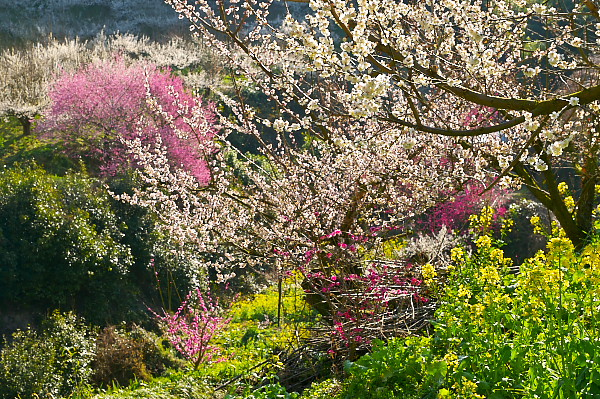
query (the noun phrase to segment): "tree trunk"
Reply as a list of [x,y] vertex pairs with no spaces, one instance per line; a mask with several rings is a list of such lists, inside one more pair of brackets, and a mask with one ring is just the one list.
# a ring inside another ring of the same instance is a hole
[[[565,232],[566,236],[570,239],[577,250],[582,250],[586,242],[589,231],[584,228],[589,224],[591,227],[591,210],[587,221],[585,215],[593,207],[594,193],[592,192],[590,197],[589,189],[583,193],[578,204],[578,209],[572,213],[570,213],[558,189],[558,182],[556,181],[554,173],[550,168],[542,173],[547,191],[543,190],[538,182],[525,168],[521,162],[515,165],[514,172],[523,179],[526,185],[535,198],[543,204],[547,209],[551,211]],[[583,220],[581,225],[576,222],[579,219]],[[583,210],[583,214],[579,215]]]
[[23,135],[25,136],[29,136],[31,133],[31,121],[29,117],[25,116],[19,116],[18,119],[22,126],[23,130]]

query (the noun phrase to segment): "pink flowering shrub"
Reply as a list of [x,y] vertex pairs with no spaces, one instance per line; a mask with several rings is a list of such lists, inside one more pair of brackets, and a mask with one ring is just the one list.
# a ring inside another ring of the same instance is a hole
[[219,348],[210,344],[211,340],[228,325],[230,319],[222,317],[217,300],[208,294],[204,295],[200,290],[196,289],[188,294],[185,300],[174,314],[169,314],[165,311],[162,316],[154,313],[156,318],[166,326],[166,334],[171,343],[186,359],[192,363],[195,370],[202,363],[218,361]]
[[148,63],[127,64],[121,59],[92,63],[74,73],[62,73],[51,85],[49,91],[51,106],[38,126],[39,133],[63,144],[67,152],[75,156],[83,154],[102,175],[109,176],[136,166],[136,161],[128,149],[126,141],[137,139],[147,145],[159,142],[164,146],[169,160],[173,166],[182,167],[195,177],[201,183],[207,183],[210,177],[205,158],[207,147],[215,132],[213,104],[205,103],[185,90],[181,79]]
[[444,226],[451,230],[462,231],[468,227],[469,223],[469,216],[477,213],[486,205],[493,205],[496,210],[493,218],[503,217],[508,209],[502,205],[506,202],[506,192],[502,190],[493,189],[485,193],[483,191],[485,187],[480,184],[475,183],[467,186],[463,192],[455,196],[453,200],[442,202],[436,205],[426,217],[424,229],[433,233],[437,232]]
[[[430,302],[417,270],[412,270],[412,265],[402,260],[372,260],[372,254],[365,249],[373,246],[382,234],[398,230],[396,227],[375,227],[365,234],[355,235],[337,229],[320,237],[300,255],[302,264],[298,269],[304,276],[303,286],[307,302],[322,315],[328,334],[329,353],[333,356],[340,356],[352,360],[358,353],[369,349],[374,339],[380,339],[421,328],[420,321]],[[274,253],[285,259],[291,258],[294,253],[277,248]]]

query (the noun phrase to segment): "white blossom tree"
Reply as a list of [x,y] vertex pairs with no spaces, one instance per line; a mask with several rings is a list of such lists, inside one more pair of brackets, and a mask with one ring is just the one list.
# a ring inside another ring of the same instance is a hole
[[39,44],[26,47],[22,49],[7,49],[0,53],[0,104],[0,116],[9,116],[16,117],[22,125],[24,135],[31,134],[31,121],[42,112],[49,102],[47,93],[48,85],[56,73],[62,68],[75,68],[88,59],[80,42],[74,41],[69,41],[62,43],[53,40],[49,42],[47,46]]
[[[451,0],[421,2],[386,0],[309,0],[306,17],[296,18],[288,14],[283,24],[271,24],[270,11],[277,1],[205,1],[165,0],[191,22],[191,28],[226,55],[255,88],[265,93],[282,111],[284,119],[275,126],[285,138],[294,125],[306,130],[315,138],[332,146],[344,139],[351,143],[372,142],[372,135],[362,133],[363,126],[371,126],[371,131],[386,132],[396,129],[396,142],[415,143],[410,151],[394,150],[394,156],[423,160],[440,151],[457,152],[447,158],[453,160],[453,176],[469,175],[461,165],[472,165],[476,178],[491,173],[499,183],[527,186],[539,201],[552,212],[570,239],[580,248],[592,228],[598,178],[598,141],[597,122],[600,94],[597,51],[600,29],[598,9],[593,0],[579,3],[491,0],[487,1]],[[571,187],[572,195],[565,194],[558,170],[567,167],[578,176],[577,187]],[[242,131],[251,122],[264,123],[242,105],[238,114]],[[421,175],[412,175],[416,188]],[[232,43],[245,57],[231,50]]]
[[[385,74],[372,74],[350,61],[348,68],[354,68],[358,78],[324,69],[324,59],[316,62],[303,49],[303,44],[289,35],[296,29],[290,16],[279,31],[267,24],[267,2],[252,11],[252,3],[241,9],[221,8],[223,20],[208,6],[185,15],[194,20],[204,11],[206,22],[195,20],[194,29],[199,30],[222,56],[229,57],[235,68],[229,78],[233,81],[233,99],[221,93],[223,105],[231,114],[221,114],[222,131],[212,155],[210,184],[201,188],[182,171],[168,165],[161,150],[133,141],[131,149],[145,168],[141,176],[145,184],[131,196],[122,196],[128,201],[153,208],[162,220],[166,233],[182,246],[194,241],[205,256],[206,264],[217,267],[224,277],[230,274],[233,265],[255,267],[272,264],[281,272],[294,268],[318,279],[307,278],[307,289],[327,303],[326,313],[340,307],[339,296],[330,295],[326,285],[341,278],[360,275],[385,263],[385,254],[378,253],[382,242],[405,232],[412,218],[440,200],[460,191],[465,184],[474,180],[486,182],[488,161],[479,154],[484,150],[491,153],[503,142],[499,139],[460,138],[417,129],[420,125],[397,122],[390,117],[401,118],[402,91],[395,92],[393,80]],[[231,132],[253,136],[259,142],[259,155],[250,155],[240,151],[229,143]],[[269,116],[247,103],[247,95],[255,91],[265,93],[276,112]],[[387,301],[411,300],[418,289],[416,284],[409,289],[398,289]],[[271,128],[276,134],[275,143],[265,141],[263,132]],[[453,116],[447,123],[465,126],[461,116]],[[248,30],[243,19],[254,19],[258,24]],[[393,104],[395,112],[378,115]],[[229,17],[240,22],[227,28]],[[446,103],[445,115],[451,115],[449,99]],[[414,113],[419,110],[412,99]],[[431,93],[416,91],[427,97]],[[331,39],[331,52],[336,44]]]

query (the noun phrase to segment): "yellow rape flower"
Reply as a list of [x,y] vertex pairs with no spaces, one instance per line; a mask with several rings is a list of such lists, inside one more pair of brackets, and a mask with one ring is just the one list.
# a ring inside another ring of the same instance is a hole
[[456,383],[452,386],[456,391],[456,392],[460,398],[471,398],[482,399],[485,397],[476,393],[477,387],[477,383],[469,380],[463,376],[460,383]]
[[486,308],[483,304],[481,304],[477,303],[477,304],[470,305],[470,310],[473,315],[477,317],[481,317]]
[[544,230],[542,225],[541,218],[538,216],[533,216],[530,218],[530,222],[534,229],[534,233],[539,234],[544,234]]
[[484,206],[479,215],[474,214],[469,217],[470,222],[472,227],[484,230],[488,229],[491,226],[495,212],[493,208],[488,206]]
[[481,282],[485,284],[497,284],[500,280],[500,275],[497,268],[493,265],[489,265],[483,267],[479,269],[479,273],[478,277]]
[[575,207],[575,202],[572,196],[569,196],[564,199],[564,201],[565,205],[569,211],[569,212],[573,212]]
[[463,261],[465,256],[465,253],[464,249],[460,247],[456,247],[451,249],[450,254],[451,260],[458,263]]
[[560,194],[564,196],[569,190],[568,184],[565,182],[560,182],[557,187]]
[[493,248],[490,252],[490,257],[493,263],[497,264],[500,267],[506,266],[510,266],[511,263],[512,265],[512,261],[510,258],[506,258],[504,257],[504,253],[501,249],[495,248]]
[[504,219],[501,226],[501,232],[502,234],[506,234],[512,231],[512,227],[513,227],[515,223],[514,220],[510,219]]
[[553,237],[549,242],[547,246],[548,250],[547,257],[548,261],[559,261],[565,265],[575,262],[574,255],[574,247],[572,243],[568,238],[564,237]]
[[471,298],[472,294],[472,293],[468,287],[466,287],[462,284],[460,284],[459,287],[458,291],[457,296],[461,298],[464,297],[468,299],[469,298]]
[[492,238],[486,235],[483,235],[476,240],[476,244],[478,248],[490,248],[492,243],[491,239]]
[[421,271],[423,277],[425,281],[428,285],[432,284],[434,279],[437,275],[435,268],[432,264],[428,263],[426,263],[426,264],[422,266]]
[[446,363],[448,368],[448,372],[451,373],[457,368],[459,363],[458,358],[458,357],[454,352],[450,352],[445,355],[443,359]]

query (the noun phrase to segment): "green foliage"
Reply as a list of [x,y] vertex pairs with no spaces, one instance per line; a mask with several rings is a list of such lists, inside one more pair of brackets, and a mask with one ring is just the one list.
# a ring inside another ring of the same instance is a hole
[[430,345],[431,338],[419,337],[412,337],[404,339],[399,338],[389,341],[386,346],[380,341],[376,343],[372,353],[364,356],[354,363],[346,362],[346,367],[350,375],[349,382],[340,398],[351,398],[380,399],[433,397],[426,394],[431,393],[431,389],[442,382],[446,372],[445,365],[434,358]]
[[0,303],[31,307],[77,309],[92,320],[106,320],[116,310],[124,312],[122,306],[126,305],[127,288],[122,281],[133,261],[129,248],[120,242],[123,235],[119,221],[111,209],[109,197],[105,192],[96,188],[91,180],[79,175],[70,174],[63,177],[52,176],[38,168],[14,168],[0,171]]
[[222,398],[224,394],[219,394],[209,387],[203,380],[192,374],[178,373],[172,373],[148,382],[142,381],[134,381],[128,388],[115,388],[106,393],[104,393],[93,396],[94,399],[215,399]]
[[33,135],[23,135],[21,126],[18,120],[13,117],[0,118],[0,163],[8,166],[12,166],[16,164],[27,164],[36,163],[43,166],[45,170],[61,175],[65,174],[69,170],[76,170],[80,169],[80,165],[72,161],[62,152],[57,149],[53,144],[39,140]]
[[505,269],[507,262],[502,253],[486,235],[477,240],[478,251],[470,257],[456,249],[457,267],[451,276],[437,314],[438,322],[436,326],[437,344],[447,361],[449,370],[446,389],[460,397],[466,397],[465,386],[471,386],[470,393],[495,398],[522,397],[549,397],[566,398],[589,397],[600,394],[599,375],[600,320],[597,314],[600,298],[598,287],[600,279],[600,242],[596,239],[577,255],[571,242],[560,234],[549,241],[546,253],[540,252],[524,262],[518,275],[507,273]]
[[[277,321],[278,312],[279,296],[276,286],[237,302],[231,307],[231,313],[232,321],[237,322],[241,322],[250,320],[263,322],[268,321]],[[304,292],[292,277],[284,280],[282,292],[282,302],[281,313],[284,320],[299,322],[313,319],[315,315],[313,311],[309,308],[303,298]]]
[[[295,284],[290,280],[283,285],[285,315],[284,322],[278,326],[276,322],[278,297],[277,289],[269,289],[246,299],[240,300],[233,304],[228,315],[232,320],[226,329],[211,342],[220,348],[222,359],[215,363],[199,365],[197,375],[218,386],[227,381],[233,381],[225,388],[236,391],[240,389],[250,396],[256,386],[264,385],[267,380],[270,384],[284,368],[279,355],[298,346],[301,340],[307,337],[306,329],[307,321],[297,321],[308,319],[308,310],[301,295],[294,298]],[[297,320],[291,324],[290,320]]]
[[227,395],[225,399],[291,399],[298,399],[300,394],[293,392],[289,393],[284,387],[277,383],[269,383],[255,389],[251,388],[247,388],[243,394],[239,395]]
[[44,397],[49,395],[62,396],[85,393],[90,389],[88,384],[92,371],[91,364],[94,357],[94,334],[85,324],[72,313],[63,314],[55,312],[43,324],[42,332],[38,333],[30,329],[15,332],[12,336],[12,341],[6,341],[4,347],[0,353],[0,398],[31,397],[35,394]]
[[[80,173],[70,173],[61,177],[52,175],[38,167],[16,167],[0,170],[0,307],[7,308],[18,304],[21,309],[44,311],[51,309],[75,310],[94,324],[117,323],[123,321],[146,321],[147,306],[175,308],[180,301],[180,292],[185,292],[193,282],[202,280],[192,258],[175,254],[167,239],[157,233],[152,215],[142,208],[115,201],[97,181]],[[112,189],[118,193],[131,189],[135,182],[123,179],[112,183]]]
[[313,383],[310,388],[305,390],[300,397],[300,399],[331,399],[338,398],[342,387],[340,382],[336,379],[329,379],[317,383]]

